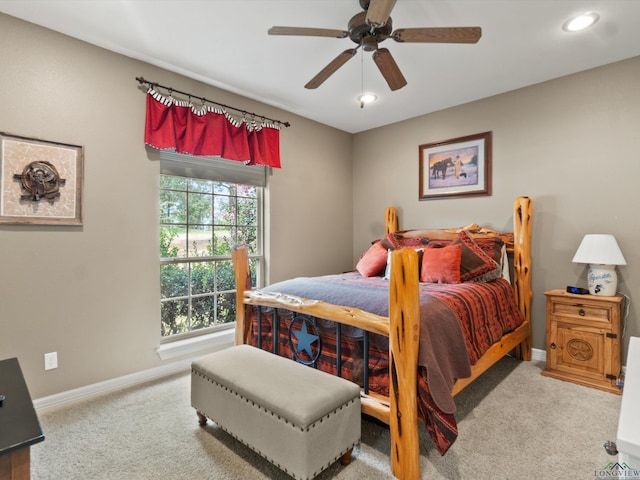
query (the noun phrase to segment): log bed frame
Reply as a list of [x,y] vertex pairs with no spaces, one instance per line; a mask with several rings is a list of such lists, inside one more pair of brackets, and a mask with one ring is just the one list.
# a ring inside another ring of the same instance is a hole
[[[418,279],[419,275],[418,257],[414,249],[400,249],[392,252],[392,267],[389,290],[389,317],[378,316],[361,310],[288,295],[262,295],[259,290],[251,290],[248,256],[244,246],[232,250],[237,292],[236,344],[249,343],[250,316],[245,316],[245,309],[252,304],[280,308],[357,327],[389,338],[390,397],[386,397],[373,393],[361,394],[362,412],[389,425],[391,440],[391,468],[394,476],[402,480],[420,479],[420,450],[418,436],[419,419],[417,403],[417,369],[420,326]],[[481,229],[471,236],[476,237],[499,235],[505,242],[508,252],[513,253],[513,270],[512,283],[517,303],[525,322],[497,342],[472,366],[472,376],[457,380],[452,390],[454,396],[504,356],[514,350],[518,358],[527,361],[531,359],[531,238],[532,200],[527,197],[517,197],[514,204],[514,232],[498,232]],[[404,232],[405,236],[424,236],[434,239],[454,238],[460,229],[416,230]],[[391,207],[386,210],[386,233],[398,232],[397,212]]]

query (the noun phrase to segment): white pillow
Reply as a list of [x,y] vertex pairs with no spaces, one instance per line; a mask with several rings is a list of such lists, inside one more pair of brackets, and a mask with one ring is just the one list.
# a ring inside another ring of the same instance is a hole
[[[389,280],[390,280],[391,268],[391,257],[392,249],[388,249],[387,262],[387,264],[385,270],[384,279]],[[416,252],[421,253],[419,252],[424,252],[424,248],[415,248]],[[420,272],[420,264],[418,267],[418,271]]]
[[502,250],[502,277],[508,281],[510,283],[511,283],[510,276],[510,268],[508,256],[506,251],[506,247],[507,246],[503,245]]
[[391,266],[391,256],[392,250],[390,249],[388,249],[387,263],[384,276],[384,279],[389,280],[390,280]]

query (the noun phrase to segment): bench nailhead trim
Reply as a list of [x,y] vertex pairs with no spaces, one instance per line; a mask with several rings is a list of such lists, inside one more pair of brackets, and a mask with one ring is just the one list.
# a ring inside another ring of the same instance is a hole
[[223,430],[238,441],[252,450],[274,465],[298,480],[310,480],[314,478],[330,466],[332,465],[346,453],[350,449],[354,448],[359,442],[354,443],[345,449],[339,454],[333,458],[333,460],[329,461],[322,467],[320,469],[313,473],[311,477],[304,478],[295,476],[293,472],[289,472],[287,468],[269,457],[259,450],[235,434],[218,421],[207,415],[207,417],[213,421]]

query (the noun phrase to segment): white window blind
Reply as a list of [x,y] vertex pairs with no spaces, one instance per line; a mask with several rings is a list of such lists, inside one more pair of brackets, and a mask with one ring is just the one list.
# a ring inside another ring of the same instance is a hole
[[171,150],[160,150],[161,172],[163,174],[194,178],[200,178],[262,187],[266,187],[267,167],[259,165],[248,166],[236,161],[228,160],[218,157],[198,157],[177,153]]

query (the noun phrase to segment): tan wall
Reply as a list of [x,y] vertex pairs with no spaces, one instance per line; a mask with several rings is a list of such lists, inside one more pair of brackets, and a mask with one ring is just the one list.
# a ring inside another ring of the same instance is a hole
[[[18,357],[34,399],[162,365],[155,351],[160,339],[159,309],[158,214],[158,162],[150,158],[143,143],[145,96],[134,77],[138,76],[250,111],[291,122],[293,126],[281,132],[282,168],[271,175],[268,205],[271,277],[274,281],[295,275],[332,273],[352,267],[352,200],[351,135],[90,45],[0,14],[0,55],[0,131],[85,146],[84,219],[83,227],[0,226],[0,358]],[[43,353],[58,351],[59,369],[44,372]],[[335,242],[335,231],[341,232],[341,242]]]
[[[330,273],[349,269],[371,240],[384,234],[383,211],[388,204],[398,206],[402,227],[449,226],[481,221],[495,228],[511,228],[513,197],[527,194],[534,199],[534,347],[544,349],[544,290],[586,283],[586,268],[570,263],[583,233],[614,233],[629,264],[619,269],[620,290],[634,298],[640,289],[639,256],[635,247],[639,231],[635,214],[640,165],[635,147],[640,129],[640,91],[636,87],[640,64],[637,58],[352,136],[319,124],[0,14],[0,50],[3,60],[0,77],[0,131],[85,146],[84,227],[0,226],[0,358],[19,357],[34,399],[161,365],[155,351],[159,341],[158,227],[158,166],[143,146],[144,96],[134,79],[140,75],[166,85],[290,122],[294,125],[281,133],[282,168],[270,176],[268,239],[270,282],[294,276]],[[493,131],[493,196],[418,202],[418,145],[488,130]],[[60,368],[44,372],[43,353],[58,351]],[[632,303],[626,335],[640,335],[640,322]]]
[[[520,194],[532,197],[534,204],[533,240],[533,346],[545,350],[545,291],[570,285],[586,286],[586,267],[571,262],[584,233],[610,233],[615,235],[629,265],[618,268],[620,291],[640,302],[640,255],[637,248],[640,231],[638,216],[640,167],[638,144],[640,137],[640,57],[628,60],[358,134],[354,138],[354,258],[364,251],[371,240],[384,234],[383,211],[388,205],[399,206],[400,228],[459,226],[474,222],[500,229],[511,229],[513,199]],[[493,131],[493,191],[492,196],[418,201],[418,145],[479,133]],[[638,310],[632,302],[624,347],[625,354],[629,335],[640,336]]]

